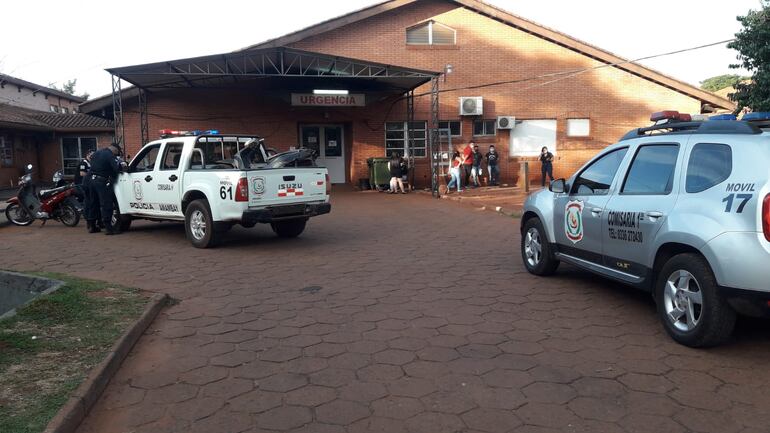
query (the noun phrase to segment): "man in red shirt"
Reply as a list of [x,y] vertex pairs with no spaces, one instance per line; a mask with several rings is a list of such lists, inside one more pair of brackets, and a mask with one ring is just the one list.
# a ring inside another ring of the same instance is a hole
[[473,161],[473,149],[476,142],[472,141],[463,149],[462,161],[463,165],[463,171],[461,174],[464,178],[463,187],[467,187],[469,183],[469,179],[471,174]]

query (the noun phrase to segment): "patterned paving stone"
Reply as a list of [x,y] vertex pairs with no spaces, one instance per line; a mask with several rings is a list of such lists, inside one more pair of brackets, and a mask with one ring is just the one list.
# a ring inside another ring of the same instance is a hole
[[[268,227],[232,228],[221,248],[203,252],[190,247],[179,224],[137,222],[128,233],[118,237],[87,236],[83,231],[48,225],[40,229],[1,227],[0,269],[69,273],[173,295],[179,302],[163,312],[137,344],[78,432],[247,433],[286,431],[307,433],[408,432],[429,433],[499,431],[529,432],[765,432],[770,414],[770,374],[766,367],[770,352],[770,325],[758,320],[739,326],[731,343],[717,349],[695,350],[674,344],[660,327],[650,297],[562,264],[553,277],[539,278],[527,273],[518,259],[519,221],[417,194],[402,196],[334,191],[334,213],[311,220],[303,236],[291,241],[276,239]],[[466,268],[483,278],[468,279]],[[301,289],[312,286],[321,287],[313,293]]]

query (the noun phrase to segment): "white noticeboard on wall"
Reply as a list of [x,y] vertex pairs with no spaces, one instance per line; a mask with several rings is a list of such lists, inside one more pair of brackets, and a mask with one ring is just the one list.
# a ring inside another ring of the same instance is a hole
[[548,147],[549,151],[555,155],[557,153],[556,144],[556,139],[557,121],[553,119],[543,119],[541,120],[524,120],[517,124],[510,134],[510,156],[522,156],[526,157],[539,156],[543,146]]

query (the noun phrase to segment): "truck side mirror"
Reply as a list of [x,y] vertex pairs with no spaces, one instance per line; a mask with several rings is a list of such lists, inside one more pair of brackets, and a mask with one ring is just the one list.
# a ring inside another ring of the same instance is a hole
[[549,187],[549,190],[554,193],[561,194],[565,193],[567,190],[566,180],[562,178],[552,181]]

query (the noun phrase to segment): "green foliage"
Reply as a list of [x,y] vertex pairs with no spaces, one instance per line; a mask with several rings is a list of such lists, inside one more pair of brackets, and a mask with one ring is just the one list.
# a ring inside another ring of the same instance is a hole
[[[49,83],[49,87],[57,90],[61,91],[70,95],[75,95],[75,88],[77,84],[77,79],[71,79],[62,85],[60,89],[55,83]],[[90,94],[86,92],[78,96],[88,101]]]
[[708,78],[700,82],[702,89],[713,92],[727,88],[731,88],[742,81],[747,80],[750,78],[736,74],[726,74]]
[[761,9],[748,11],[747,15],[736,17],[743,27],[737,34],[734,41],[728,44],[728,48],[736,49],[739,53],[737,58],[739,62],[729,66],[734,69],[744,68],[752,73],[751,82],[743,82],[736,85],[737,92],[730,97],[737,103],[736,113],[746,108],[756,111],[770,111],[770,0],[761,0]]

